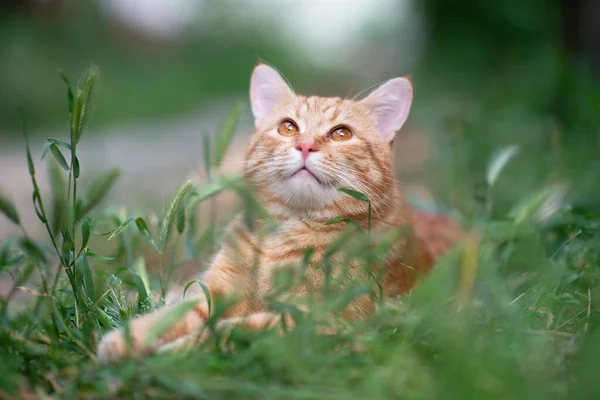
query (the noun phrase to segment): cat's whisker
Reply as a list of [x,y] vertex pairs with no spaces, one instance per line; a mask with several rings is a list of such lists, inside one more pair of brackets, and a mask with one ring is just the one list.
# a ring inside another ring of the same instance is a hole
[[[372,178],[368,174],[361,172],[349,167],[342,165],[336,165],[334,168],[339,169],[352,175],[362,184],[364,190],[367,188],[371,188],[376,191],[377,191],[379,195],[383,196],[384,194],[380,189],[374,188],[372,184],[370,184],[366,179]],[[383,176],[382,179],[383,181],[387,181],[387,177]],[[364,180],[361,176],[365,176]],[[327,171],[327,169],[324,170]],[[371,190],[368,191],[371,192]]]

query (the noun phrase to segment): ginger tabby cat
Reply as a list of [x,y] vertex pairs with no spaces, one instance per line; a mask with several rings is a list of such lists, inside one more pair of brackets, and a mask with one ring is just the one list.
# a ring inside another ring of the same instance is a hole
[[[339,236],[345,224],[325,225],[328,220],[340,216],[353,220],[366,229],[368,222],[368,203],[339,192],[338,188],[348,188],[363,193],[370,198],[372,207],[371,232],[386,232],[405,225],[410,231],[396,240],[384,264],[384,274],[381,284],[385,295],[401,294],[410,290],[433,266],[437,257],[445,253],[452,244],[462,236],[462,230],[450,220],[442,216],[414,210],[407,205],[394,178],[392,159],[392,140],[407,118],[412,99],[412,86],[409,80],[400,77],[387,81],[362,100],[296,95],[274,69],[260,63],[253,71],[250,90],[251,105],[256,128],[248,146],[244,167],[244,178],[262,204],[279,222],[277,230],[260,239],[238,218],[230,224],[220,250],[202,279],[212,298],[239,294],[241,299],[224,314],[217,327],[241,326],[250,329],[264,329],[280,324],[281,315],[269,312],[263,300],[270,293],[273,272],[280,266],[301,262],[305,249],[313,247],[312,264],[322,260],[326,246]],[[105,335],[98,346],[98,358],[102,361],[119,360],[127,354],[142,355],[196,341],[208,317],[208,306],[203,291],[187,292],[186,299],[198,299],[197,305],[159,337],[155,343],[146,343],[145,336],[153,325],[170,312],[169,305],[182,299],[182,290],[168,296],[166,307],[140,317],[130,322],[131,348],[127,349],[124,330],[118,329]],[[323,270],[314,268],[309,270],[307,283],[294,290],[292,297],[316,291],[322,287]],[[372,311],[374,304],[367,297],[357,299],[344,314],[344,318],[361,319]]]

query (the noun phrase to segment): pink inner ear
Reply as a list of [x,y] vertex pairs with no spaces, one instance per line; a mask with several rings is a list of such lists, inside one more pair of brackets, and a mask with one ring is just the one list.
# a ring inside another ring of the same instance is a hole
[[277,105],[293,95],[293,93],[284,80],[276,70],[264,64],[259,64],[254,70],[251,78],[250,93],[251,107],[255,120],[255,125],[271,114]]
[[363,101],[370,109],[371,113],[377,122],[377,127],[383,140],[386,141],[391,141],[394,137],[396,133],[404,124],[408,116],[412,100],[412,84],[405,78],[395,78],[385,83],[367,97]]

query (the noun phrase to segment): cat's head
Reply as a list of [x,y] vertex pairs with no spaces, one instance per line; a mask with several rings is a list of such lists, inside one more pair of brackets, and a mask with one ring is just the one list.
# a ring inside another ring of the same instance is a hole
[[412,84],[405,78],[395,78],[384,83],[362,100],[296,95],[276,70],[264,64],[259,64],[253,71],[250,90],[251,105],[256,128],[248,147],[245,164],[245,176],[268,207],[292,210],[297,213],[304,213],[320,219],[338,215],[347,215],[364,211],[365,204],[351,198],[337,189],[346,188],[361,192],[369,197],[375,207],[384,205],[390,198],[394,182],[392,163],[391,142],[407,118],[412,99]]

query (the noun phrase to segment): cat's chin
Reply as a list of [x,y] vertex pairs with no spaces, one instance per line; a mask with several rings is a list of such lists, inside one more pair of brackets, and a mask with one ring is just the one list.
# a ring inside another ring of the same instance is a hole
[[331,186],[323,184],[308,170],[301,169],[286,180],[276,182],[271,185],[271,192],[281,199],[285,204],[294,209],[299,210],[316,210],[321,209],[335,202],[340,196],[339,191]]
[[304,167],[294,173],[290,178],[299,181],[299,184],[308,184],[312,182],[315,182],[322,186],[322,183],[316,175],[311,172],[308,168]]

